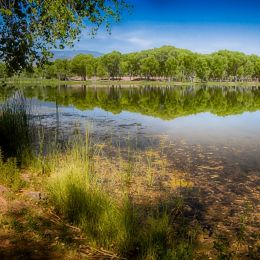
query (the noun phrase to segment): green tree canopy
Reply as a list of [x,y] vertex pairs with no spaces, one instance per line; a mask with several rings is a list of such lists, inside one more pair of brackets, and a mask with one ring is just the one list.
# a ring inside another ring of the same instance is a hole
[[115,51],[96,58],[88,55],[79,55],[70,60],[57,60],[44,66],[43,70],[33,68],[37,75],[30,74],[34,77],[38,75],[44,76],[48,78],[53,77],[60,79],[67,79],[70,71],[75,76],[80,76],[84,79],[96,76],[103,79],[108,78],[113,79],[117,79],[123,76],[129,77],[132,80],[135,76],[138,79],[144,78],[149,79],[164,79],[182,81],[192,81],[196,80],[207,81],[260,81],[260,67],[259,62],[260,58],[256,55],[248,55],[238,52],[224,50],[209,54],[205,54],[193,53],[188,50],[175,48],[174,46],[163,46],[163,47],[131,53],[123,54]]
[[90,78],[90,77],[94,75],[94,69],[95,63],[94,58],[92,55],[88,55],[80,54],[76,56],[71,60],[71,71],[77,75],[81,76],[82,80],[86,80],[86,77]]
[[158,72],[159,68],[159,63],[155,57],[151,55],[141,60],[141,67],[140,67],[142,75],[143,75],[148,79],[153,76],[156,76]]
[[124,0],[91,0],[85,1],[77,0],[73,1],[59,0],[52,1],[48,0],[44,1],[40,0],[24,0],[18,1],[2,0],[0,3],[0,59],[6,64],[7,68],[10,73],[20,71],[25,68],[32,68],[33,63],[41,64],[45,62],[50,56],[52,48],[64,48],[65,45],[72,46],[74,41],[79,37],[82,27],[89,27],[94,35],[98,29],[103,23],[109,31],[111,21],[119,21],[122,14],[122,10],[129,7]]
[[0,63],[0,78],[2,78],[6,77],[6,66],[2,63]]
[[206,57],[200,56],[202,57],[198,57],[196,64],[196,73],[199,79],[201,79],[203,81],[207,81],[210,73],[209,65],[209,61],[208,57],[204,56]]
[[120,75],[120,65],[121,53],[116,51],[114,51],[110,53],[105,55],[102,57],[102,61],[108,72],[110,77],[113,78],[114,78]]

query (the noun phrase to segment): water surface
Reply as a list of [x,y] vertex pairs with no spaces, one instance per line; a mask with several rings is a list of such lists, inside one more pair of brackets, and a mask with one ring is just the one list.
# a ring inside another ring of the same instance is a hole
[[260,88],[256,87],[251,88],[243,87],[121,87],[37,87],[25,88],[25,94],[28,98],[32,98],[37,106],[37,111],[46,122],[48,126],[59,127],[59,129],[69,133],[73,130],[73,125],[92,125],[96,135],[105,135],[107,131],[123,135],[134,134],[142,136],[149,136],[166,135],[172,141],[183,141],[192,145],[199,144],[205,147],[213,145],[235,148],[242,147],[246,151],[259,149],[260,141]]

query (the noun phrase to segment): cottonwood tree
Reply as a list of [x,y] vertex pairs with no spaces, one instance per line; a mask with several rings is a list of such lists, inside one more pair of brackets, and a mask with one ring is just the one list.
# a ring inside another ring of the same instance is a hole
[[6,76],[6,66],[2,63],[0,63],[0,78],[5,78]]
[[120,74],[120,67],[121,53],[116,51],[114,51],[110,53],[103,56],[102,59],[101,59],[105,67],[109,74],[109,77],[113,79],[119,76]]
[[174,57],[170,56],[167,60],[165,65],[166,69],[166,74],[169,79],[173,79],[173,78],[177,79],[178,78],[180,74],[180,70],[179,61],[177,57]]
[[70,73],[70,61],[65,59],[56,59],[54,63],[56,75],[57,79],[62,80],[66,80],[68,77]]
[[81,76],[82,81],[83,80],[86,80],[87,77],[90,78],[94,75],[94,68],[95,64],[94,58],[93,56],[89,54],[85,55],[83,54],[79,54],[72,59],[71,62],[70,67],[71,65],[71,71],[75,74]]
[[90,32],[93,36],[103,23],[109,32],[113,21],[119,22],[123,10],[131,8],[124,0],[54,0],[23,0],[19,1],[15,0],[0,0],[0,58],[6,65],[9,73],[18,72],[26,68],[31,68],[35,64],[43,64],[51,55],[51,49],[56,48],[64,48],[64,46],[73,46],[73,44],[80,36],[82,28],[86,27],[90,28]]
[[106,69],[106,68],[103,63],[99,60],[97,64],[96,71],[96,76],[100,78],[103,78],[108,77],[109,74],[108,73]]
[[[115,79],[122,76],[135,77],[142,77],[149,79],[153,77],[168,78],[168,80],[176,80],[180,81],[189,80],[214,81],[231,80],[246,81],[259,80],[260,76],[260,58],[256,55],[246,55],[242,53],[224,50],[209,54],[199,54],[183,49],[178,49],[172,46],[167,46],[159,48],[126,54],[122,54],[118,52],[112,52],[97,58],[86,54],[76,56],[71,60],[58,60],[51,62],[47,65],[43,66],[42,71],[38,68],[38,75],[48,78],[52,77],[60,79],[66,79],[72,73],[85,79],[94,76],[101,78],[108,78]],[[35,77],[37,73],[36,68],[34,68],[35,74],[27,74]],[[166,64],[162,65],[163,61]]]
[[159,62],[157,60],[154,56],[151,55],[141,60],[141,67],[140,65],[141,74],[145,76],[147,78],[145,79],[150,79],[150,77],[153,77],[158,75],[159,66]]
[[258,82],[260,79],[260,58],[258,58],[255,63],[254,73],[254,77],[257,78]]
[[226,57],[222,55],[217,54],[213,54],[210,58],[210,75],[211,79],[216,80],[223,80],[227,74],[228,65],[228,61],[227,57]]
[[196,74],[198,78],[202,81],[207,81],[210,73],[208,58],[206,57],[199,57],[197,58],[196,67]]

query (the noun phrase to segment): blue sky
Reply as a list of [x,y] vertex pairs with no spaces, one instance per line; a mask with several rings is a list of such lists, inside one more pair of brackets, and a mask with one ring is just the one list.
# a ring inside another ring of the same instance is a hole
[[118,24],[112,24],[112,33],[110,36],[102,27],[95,38],[91,39],[86,31],[83,32],[80,42],[76,43],[75,49],[93,50],[105,53],[115,50],[125,53],[129,52],[158,47],[165,45],[173,45],[180,48],[186,48],[196,52],[209,53],[221,49],[227,49],[241,51],[249,54],[254,53],[260,55],[260,0],[157,0],[139,0],[127,0],[134,6],[131,14],[125,13],[121,22]]

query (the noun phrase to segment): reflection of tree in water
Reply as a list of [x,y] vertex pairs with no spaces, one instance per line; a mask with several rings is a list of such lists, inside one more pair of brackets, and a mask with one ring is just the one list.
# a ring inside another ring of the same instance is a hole
[[49,87],[25,88],[25,94],[29,97],[36,97],[42,100],[49,101],[56,101],[61,105],[67,106],[72,105],[81,110],[91,109],[98,107],[113,113],[118,113],[125,111],[135,112],[168,120],[183,116],[204,112],[210,112],[217,115],[222,116],[238,114],[248,111],[255,111],[260,109],[260,88],[256,87],[252,88],[240,87],[153,87],[132,87],[128,88],[118,87],[91,87],[69,88],[64,86],[59,88]]

